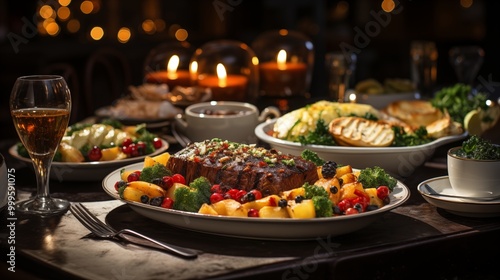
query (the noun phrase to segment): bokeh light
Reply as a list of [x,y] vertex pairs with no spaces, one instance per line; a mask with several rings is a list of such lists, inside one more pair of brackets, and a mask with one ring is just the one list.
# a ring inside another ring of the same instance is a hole
[[71,13],[70,9],[68,7],[62,6],[64,7],[60,7],[57,11],[57,15],[60,20],[63,21],[68,20],[71,14]]
[[72,20],[69,20],[66,26],[67,30],[71,33],[75,33],[79,31],[80,29],[80,24],[79,20],[75,19],[70,19]]
[[101,27],[97,26],[95,27],[93,27],[90,32],[90,35],[92,39],[97,41],[102,39],[104,35],[104,31]]
[[40,7],[39,14],[43,19],[46,19],[54,17],[55,12],[51,6],[47,5],[44,5]]
[[80,6],[80,10],[85,14],[89,14],[93,12],[94,6],[93,2],[86,0],[87,1],[83,1]]
[[131,32],[129,28],[125,27],[121,27],[117,34],[117,38],[120,43],[126,43],[130,40],[131,36]]

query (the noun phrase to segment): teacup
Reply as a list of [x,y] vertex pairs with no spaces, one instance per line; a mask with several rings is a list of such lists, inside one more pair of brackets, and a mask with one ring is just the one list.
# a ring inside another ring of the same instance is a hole
[[4,208],[7,204],[8,190],[8,176],[6,163],[4,158],[0,153],[0,211],[4,209]]
[[218,138],[235,142],[249,144],[258,142],[254,130],[258,124],[270,118],[276,118],[280,116],[280,111],[274,107],[267,107],[260,114],[257,107],[249,103],[228,101],[213,101],[194,104],[187,107],[183,115],[179,115],[175,118],[177,126],[191,141],[197,142],[209,139]]
[[456,193],[462,196],[479,197],[487,197],[500,195],[500,177],[499,173],[500,169],[500,160],[481,160],[471,159],[459,156],[456,152],[462,147],[455,147],[448,150],[447,157],[447,168],[451,186]]

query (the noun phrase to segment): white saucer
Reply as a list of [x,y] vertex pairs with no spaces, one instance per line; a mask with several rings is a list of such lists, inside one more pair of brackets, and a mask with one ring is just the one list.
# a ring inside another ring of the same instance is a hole
[[444,197],[429,195],[427,191],[423,188],[423,184],[427,184],[433,188],[437,193],[451,195],[455,194],[454,190],[451,187],[448,176],[443,176],[434,178],[421,182],[416,188],[426,201],[435,206],[457,215],[469,217],[493,217],[500,216],[500,199],[488,201],[475,201],[464,199],[449,197]]

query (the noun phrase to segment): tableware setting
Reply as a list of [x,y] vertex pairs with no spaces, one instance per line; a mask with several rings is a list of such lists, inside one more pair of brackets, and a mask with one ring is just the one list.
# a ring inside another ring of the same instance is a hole
[[[162,139],[162,147],[151,154],[135,157],[116,160],[104,161],[82,162],[77,163],[65,162],[53,162],[50,171],[51,180],[56,180],[61,182],[82,181],[99,181],[101,180],[112,171],[122,166],[136,162],[143,161],[146,156],[153,156],[158,155],[168,150],[170,145],[166,140]],[[31,160],[19,155],[17,151],[17,145],[13,145],[9,150],[9,154],[18,160],[26,163],[27,164],[31,164]]]
[[361,168],[378,165],[392,174],[402,177],[406,177],[412,174],[417,167],[421,165],[433,155],[436,148],[463,139],[467,136],[467,132],[457,135],[442,137],[428,143],[420,145],[404,147],[358,147],[338,146],[316,145],[312,144],[304,145],[298,142],[294,142],[280,139],[272,136],[273,127],[277,120],[272,120],[260,124],[255,128],[255,133],[260,140],[268,144],[272,147],[291,154],[300,155],[304,149],[308,149],[316,153],[326,160],[333,160],[339,163],[348,162],[357,168]]
[[344,101],[349,102],[356,102],[364,104],[368,104],[379,110],[383,109],[393,102],[400,100],[414,100],[419,98],[414,85],[410,80],[395,78],[385,79],[382,83],[374,79],[368,79],[360,81],[355,85],[353,89],[347,89],[345,95]]
[[[121,179],[120,168],[110,173],[102,182],[103,190],[113,198],[127,203],[134,211],[143,216],[170,225],[190,230],[219,235],[253,239],[284,240],[302,240],[313,239],[323,236],[336,236],[362,229],[378,219],[383,214],[403,204],[410,196],[409,189],[402,183],[398,181],[396,186],[390,196],[390,203],[378,209],[371,211],[354,215],[347,215],[327,218],[299,219],[255,218],[223,216],[218,216],[196,213],[164,208],[143,203],[121,199],[115,188],[115,183]],[[123,167],[126,170],[134,170],[141,169],[143,164],[137,163]]]
[[[439,177],[433,178],[423,181],[417,186],[417,190],[427,202],[439,208],[441,208],[448,212],[461,216],[479,218],[496,217],[500,216],[500,199],[487,200],[483,200],[455,197],[458,195],[451,186],[450,181],[448,176],[441,176]],[[437,195],[431,194],[425,187],[426,183],[439,194]]]
[[186,108],[183,114],[178,114],[175,119],[175,127],[180,133],[184,134],[192,141],[202,141],[206,139],[219,138],[241,143],[256,143],[257,139],[254,134],[254,130],[257,125],[268,119],[279,117],[280,113],[278,109],[271,106],[266,108],[260,112],[257,107],[249,103],[230,101],[214,101],[210,102],[204,102],[192,105]]
[[9,103],[14,126],[22,143],[28,152],[35,171],[37,184],[37,193],[35,197],[16,203],[16,210],[28,214],[35,214],[43,216],[57,215],[66,212],[70,203],[64,199],[51,197],[49,189],[49,173],[55,153],[68,125],[71,108],[71,93],[63,77],[52,75],[37,75],[33,76],[24,76],[17,78],[12,90]]
[[428,180],[419,184],[418,189],[422,196],[432,204],[436,206],[458,215],[483,217],[500,215],[500,180],[497,173],[500,168],[500,146],[495,145],[480,137],[474,135],[463,141],[461,146],[452,147],[447,152],[447,166],[448,176],[440,177]]

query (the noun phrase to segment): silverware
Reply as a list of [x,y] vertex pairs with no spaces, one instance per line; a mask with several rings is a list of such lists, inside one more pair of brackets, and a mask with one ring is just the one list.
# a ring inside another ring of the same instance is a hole
[[186,147],[188,145],[192,142],[189,138],[182,133],[177,130],[175,123],[172,123],[171,127],[172,126],[171,130],[174,137],[177,141],[182,147]]
[[423,186],[427,191],[426,195],[427,194],[433,196],[437,196],[448,197],[464,199],[480,201],[489,201],[498,199],[500,196],[496,196],[480,197],[471,197],[455,195],[445,194],[439,193],[427,184],[424,184]]
[[[169,244],[158,241],[132,230],[128,229],[124,229],[117,231],[100,220],[85,207],[79,203],[71,203],[70,208],[71,213],[88,229],[95,235],[101,238],[114,240],[121,239],[138,245],[152,247],[152,248],[161,249],[179,256],[186,258],[196,258],[199,252],[198,251]],[[129,238],[131,237],[137,237],[135,238]]]

